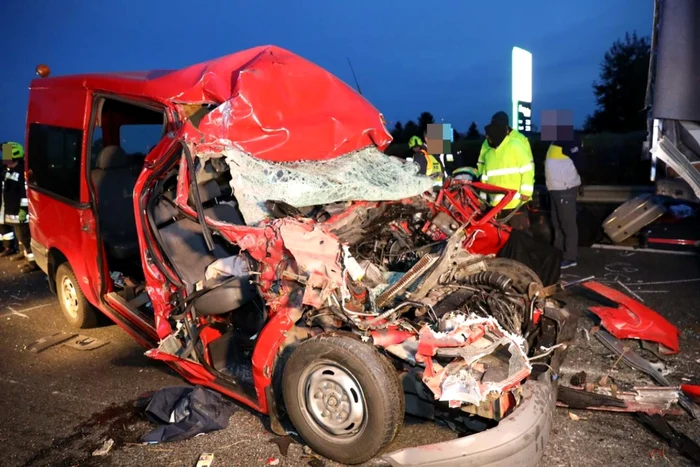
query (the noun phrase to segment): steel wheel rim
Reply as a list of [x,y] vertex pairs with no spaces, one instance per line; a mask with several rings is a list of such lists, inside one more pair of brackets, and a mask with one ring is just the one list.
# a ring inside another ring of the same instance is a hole
[[61,284],[61,297],[64,308],[71,318],[77,319],[79,307],[78,295],[72,280],[68,277],[63,277]]
[[308,367],[302,374],[299,382],[298,395],[302,404],[304,417],[309,424],[318,434],[331,441],[348,443],[354,441],[363,433],[367,423],[367,409],[362,389],[356,378],[345,368],[335,362],[326,361],[317,363]]

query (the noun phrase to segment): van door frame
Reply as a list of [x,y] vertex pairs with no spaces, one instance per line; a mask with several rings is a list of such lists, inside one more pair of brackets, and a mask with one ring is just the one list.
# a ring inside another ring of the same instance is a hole
[[86,135],[86,161],[83,174],[88,188],[90,208],[95,220],[95,234],[98,248],[97,263],[98,274],[100,282],[97,297],[103,307],[111,308],[103,297],[112,291],[113,282],[109,276],[106,259],[106,254],[100,231],[97,204],[97,195],[91,176],[92,168],[92,156],[91,151],[97,114],[101,107],[98,102],[105,99],[113,100],[162,113],[164,117],[164,123],[163,134],[159,142],[166,138],[169,131],[173,131],[178,124],[177,113],[174,108],[162,103],[128,95],[120,95],[106,92],[94,91],[89,95],[90,101],[90,109]]

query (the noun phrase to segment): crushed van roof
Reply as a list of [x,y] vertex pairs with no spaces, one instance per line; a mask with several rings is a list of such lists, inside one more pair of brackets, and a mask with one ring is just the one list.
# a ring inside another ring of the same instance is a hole
[[32,80],[32,88],[83,87],[88,89],[142,97],[158,102],[174,104],[209,104],[216,107],[200,121],[197,135],[188,132],[189,140],[207,146],[208,151],[233,147],[262,159],[275,162],[292,162],[302,160],[327,160],[374,145],[383,151],[392,139],[385,126],[383,117],[375,107],[348,85],[324,69],[291,52],[275,46],[260,46],[174,71],[158,71],[61,76]]

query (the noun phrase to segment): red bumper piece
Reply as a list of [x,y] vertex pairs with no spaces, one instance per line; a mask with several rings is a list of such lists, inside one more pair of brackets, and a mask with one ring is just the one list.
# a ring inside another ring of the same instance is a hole
[[595,281],[589,281],[582,284],[582,286],[618,304],[617,308],[602,306],[591,307],[590,310],[601,319],[602,326],[618,339],[637,339],[654,342],[660,344],[660,352],[669,355],[679,353],[678,329],[655,311],[618,291]]

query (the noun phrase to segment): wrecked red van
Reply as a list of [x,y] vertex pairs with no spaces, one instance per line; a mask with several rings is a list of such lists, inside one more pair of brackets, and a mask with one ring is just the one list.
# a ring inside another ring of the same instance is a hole
[[359,464],[383,452],[400,429],[405,413],[428,419],[444,418],[466,437],[431,446],[417,446],[383,454],[392,465],[536,464],[547,440],[556,391],[554,376],[576,324],[562,304],[546,297],[537,274],[520,263],[496,256],[510,240],[510,229],[493,218],[515,195],[505,191],[495,209],[481,202],[478,190],[493,191],[495,187],[449,180],[438,192],[414,165],[382,153],[391,140],[381,114],[360,95],[325,70],[281,48],[259,47],[176,71],[60,76],[32,81],[27,124],[27,175],[33,251],[70,324],[82,328],[97,324],[98,313],[104,313],[147,349],[147,356],[166,362],[192,383],[212,388],[271,417],[272,429],[283,434],[286,421],[316,452],[342,463]]

